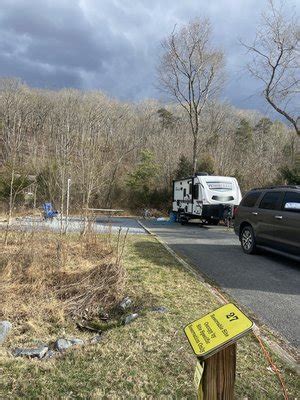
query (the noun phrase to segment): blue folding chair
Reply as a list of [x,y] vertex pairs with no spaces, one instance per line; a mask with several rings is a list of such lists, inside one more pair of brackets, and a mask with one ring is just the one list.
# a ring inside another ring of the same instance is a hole
[[47,202],[49,203],[44,203],[43,206],[44,215],[44,219],[54,219],[52,218],[58,215],[58,211],[57,211],[53,208],[52,203],[51,203]]

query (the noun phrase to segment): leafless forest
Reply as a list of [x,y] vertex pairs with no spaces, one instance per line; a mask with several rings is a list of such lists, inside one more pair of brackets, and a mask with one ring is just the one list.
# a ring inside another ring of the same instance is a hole
[[220,101],[218,96],[223,87],[225,58],[222,49],[215,46],[212,40],[212,27],[209,20],[198,18],[179,29],[175,29],[162,43],[163,51],[158,69],[157,81],[170,100],[169,105],[155,100],[146,100],[140,103],[121,102],[99,91],[90,92],[68,89],[54,91],[30,88],[17,79],[0,78],[0,206],[7,211],[10,219],[15,208],[26,206],[36,208],[44,201],[51,201],[64,215],[68,181],[71,182],[70,209],[77,210],[92,207],[119,207],[135,210],[146,207],[162,210],[169,208],[172,179],[203,171],[210,173],[237,177],[243,191],[255,186],[282,183],[297,183],[299,179],[299,110],[297,103],[299,92],[299,26],[292,12],[288,12],[281,3],[278,7],[270,0],[258,27],[254,44],[242,44],[252,57],[248,65],[249,73],[262,83],[262,96],[281,120],[273,121],[258,112],[236,109],[232,105]]
[[[71,208],[120,206],[133,209],[150,203],[155,208],[167,208],[172,179],[176,176],[188,172],[193,149],[193,139],[190,134],[188,116],[179,105],[164,105],[151,100],[136,104],[117,101],[100,92],[83,92],[75,90],[48,91],[30,88],[15,79],[2,79],[0,83],[1,174],[2,207],[7,209],[20,205],[38,206],[46,200],[52,201],[61,210],[65,210],[67,179],[71,178]],[[281,169],[293,163],[296,133],[277,121],[273,122],[256,112],[239,110],[227,104],[213,101],[205,104],[201,117],[198,152],[198,168],[216,174],[237,176],[243,191],[253,186],[282,182]],[[23,194],[34,191],[28,199]],[[139,196],[142,190],[145,197]]]

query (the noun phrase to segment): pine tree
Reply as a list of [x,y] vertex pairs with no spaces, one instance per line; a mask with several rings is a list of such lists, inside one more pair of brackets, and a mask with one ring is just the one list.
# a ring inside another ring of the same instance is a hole
[[155,186],[155,181],[158,172],[158,168],[155,162],[153,154],[148,150],[143,150],[141,153],[141,161],[137,165],[134,171],[128,175],[126,183],[130,190],[131,194],[132,204],[138,207],[145,207],[150,205],[151,192]]
[[175,172],[175,179],[180,179],[192,175],[193,171],[193,166],[192,164],[185,155],[181,155],[178,165],[178,166]]

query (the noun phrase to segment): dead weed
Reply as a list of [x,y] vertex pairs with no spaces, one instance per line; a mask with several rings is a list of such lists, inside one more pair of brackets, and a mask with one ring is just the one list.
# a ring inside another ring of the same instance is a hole
[[[126,238],[120,234],[115,242],[110,235],[110,237],[88,233],[83,236],[75,235],[61,236],[47,232],[15,233],[10,235],[8,244],[4,246],[0,259],[0,319],[7,319],[19,326],[19,332],[28,331],[50,331],[53,327],[65,325],[67,319],[85,316],[89,318],[95,316],[100,310],[109,310],[122,298],[125,282],[125,274],[122,259]],[[1,236],[5,235],[1,232]]]

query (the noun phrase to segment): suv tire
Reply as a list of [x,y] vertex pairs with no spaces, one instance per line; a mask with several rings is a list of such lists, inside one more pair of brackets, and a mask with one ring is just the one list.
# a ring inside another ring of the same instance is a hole
[[246,254],[255,254],[257,250],[255,237],[253,229],[251,225],[247,225],[242,228],[242,230],[240,236],[241,245],[243,250]]

